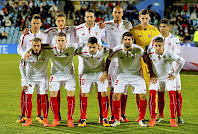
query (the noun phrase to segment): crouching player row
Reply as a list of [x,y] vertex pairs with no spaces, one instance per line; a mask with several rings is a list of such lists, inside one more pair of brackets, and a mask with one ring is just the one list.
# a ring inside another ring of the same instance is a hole
[[[183,58],[169,50],[164,48],[164,41],[162,37],[158,37],[154,39],[154,43],[153,44],[147,51],[147,53],[149,57],[152,61],[152,68],[154,73],[156,77],[151,77],[150,85],[149,90],[149,107],[151,118],[149,122],[148,126],[154,126],[156,125],[156,121],[155,106],[156,106],[155,102],[156,92],[159,90],[164,91],[168,91],[170,100],[170,108],[171,116],[170,123],[171,127],[176,127],[178,126],[176,122],[175,117],[177,110],[176,90],[176,76],[178,75],[182,68],[185,62]],[[179,65],[178,66],[176,70],[172,70],[174,62],[175,62]]]

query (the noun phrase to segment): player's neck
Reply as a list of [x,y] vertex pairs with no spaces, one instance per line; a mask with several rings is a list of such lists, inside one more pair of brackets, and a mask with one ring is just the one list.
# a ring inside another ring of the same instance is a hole
[[39,33],[39,28],[38,30],[32,29],[30,29],[32,34],[36,34]]
[[114,23],[120,24],[122,21],[123,20],[114,20]]
[[64,27],[63,28],[59,28],[57,29],[61,31],[64,30]]
[[62,51],[66,48],[66,46],[65,44],[62,48],[58,46],[58,48],[61,52]]
[[124,50],[126,51],[130,51],[132,49],[132,45],[128,48],[127,49],[124,45]]
[[95,22],[91,25],[86,24],[84,25],[88,28],[91,28],[95,26]]
[[162,37],[164,37],[165,38],[169,36],[169,31],[168,33],[162,34],[161,33]]
[[141,23],[142,28],[146,30],[147,29],[149,28],[149,24],[147,25],[142,25]]

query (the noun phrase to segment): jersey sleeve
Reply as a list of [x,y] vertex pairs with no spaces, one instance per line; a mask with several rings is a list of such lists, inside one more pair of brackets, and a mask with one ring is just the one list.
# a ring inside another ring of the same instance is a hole
[[178,38],[179,37],[175,37],[174,39],[173,52],[178,55],[180,54],[180,50],[181,46],[180,48],[180,42]]
[[117,45],[116,47],[114,47],[112,51],[110,48],[108,59],[110,60],[118,56],[119,48]]
[[169,51],[169,55],[172,60],[177,62],[178,66],[178,67],[174,73],[175,75],[179,75],[178,74],[181,70],[185,63],[185,60],[180,56],[174,53]]
[[24,58],[26,51],[28,51],[32,48],[26,48],[26,45],[25,38],[27,34],[23,34],[25,35],[21,35],[18,46],[17,47],[17,52],[20,56],[21,54],[22,60]]

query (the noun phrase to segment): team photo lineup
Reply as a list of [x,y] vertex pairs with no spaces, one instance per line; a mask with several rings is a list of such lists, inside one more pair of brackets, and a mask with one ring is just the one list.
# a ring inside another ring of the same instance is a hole
[[[171,33],[171,25],[169,20],[163,17],[158,24],[159,29],[149,23],[150,19],[150,12],[146,9],[140,10],[138,15],[140,24],[133,27],[130,21],[122,19],[123,15],[123,8],[119,6],[114,6],[112,13],[113,19],[105,22],[96,22],[95,11],[90,9],[85,11],[84,18],[85,22],[77,26],[66,26],[67,18],[64,13],[58,12],[55,16],[55,24],[57,25],[46,30],[41,30],[42,22],[42,17],[38,14],[34,14],[31,19],[30,28],[26,28],[21,36],[18,44],[17,51],[21,58],[19,68],[21,76],[21,95],[20,99],[21,115],[16,122],[22,124],[22,126],[31,126],[33,121],[32,112],[32,94],[37,93],[37,115],[36,120],[44,125],[44,127],[56,127],[60,125],[61,116],[60,105],[61,88],[67,89],[67,127],[85,127],[91,117],[87,114],[88,104],[88,93],[97,91],[97,96],[99,108],[99,119],[98,123],[105,127],[114,127],[122,125],[122,121],[126,123],[130,122],[125,114],[127,100],[130,93],[129,87],[134,95],[137,107],[137,118],[135,121],[142,127],[158,127],[155,123],[163,123],[164,119],[164,112],[165,102],[164,95],[166,90],[168,92],[170,104],[170,127],[177,127],[185,122],[182,117],[182,101],[180,72],[186,61],[180,55],[180,42],[177,36]],[[75,125],[73,117],[74,111],[76,106],[80,107],[78,125]],[[73,58],[78,56],[78,72],[74,70]],[[54,118],[52,122],[48,122],[48,112],[52,112]],[[149,122],[145,122],[145,115],[148,111],[150,115]],[[76,105],[75,97],[80,97],[80,105]],[[50,75],[47,71],[49,63],[51,63]],[[76,88],[76,81],[79,81],[79,89]],[[75,96],[75,92],[79,92],[79,96]],[[78,79],[75,79],[75,74],[78,74]],[[149,93],[149,98],[145,95]],[[107,114],[110,113],[110,118]]]

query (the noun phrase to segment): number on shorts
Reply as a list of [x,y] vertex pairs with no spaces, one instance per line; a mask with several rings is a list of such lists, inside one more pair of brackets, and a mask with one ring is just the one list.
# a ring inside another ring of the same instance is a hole
[[50,82],[52,82],[53,78],[54,77],[50,77]]
[[85,83],[85,79],[82,79],[81,82],[83,86]]
[[116,80],[115,85],[117,85],[118,84],[118,80]]

